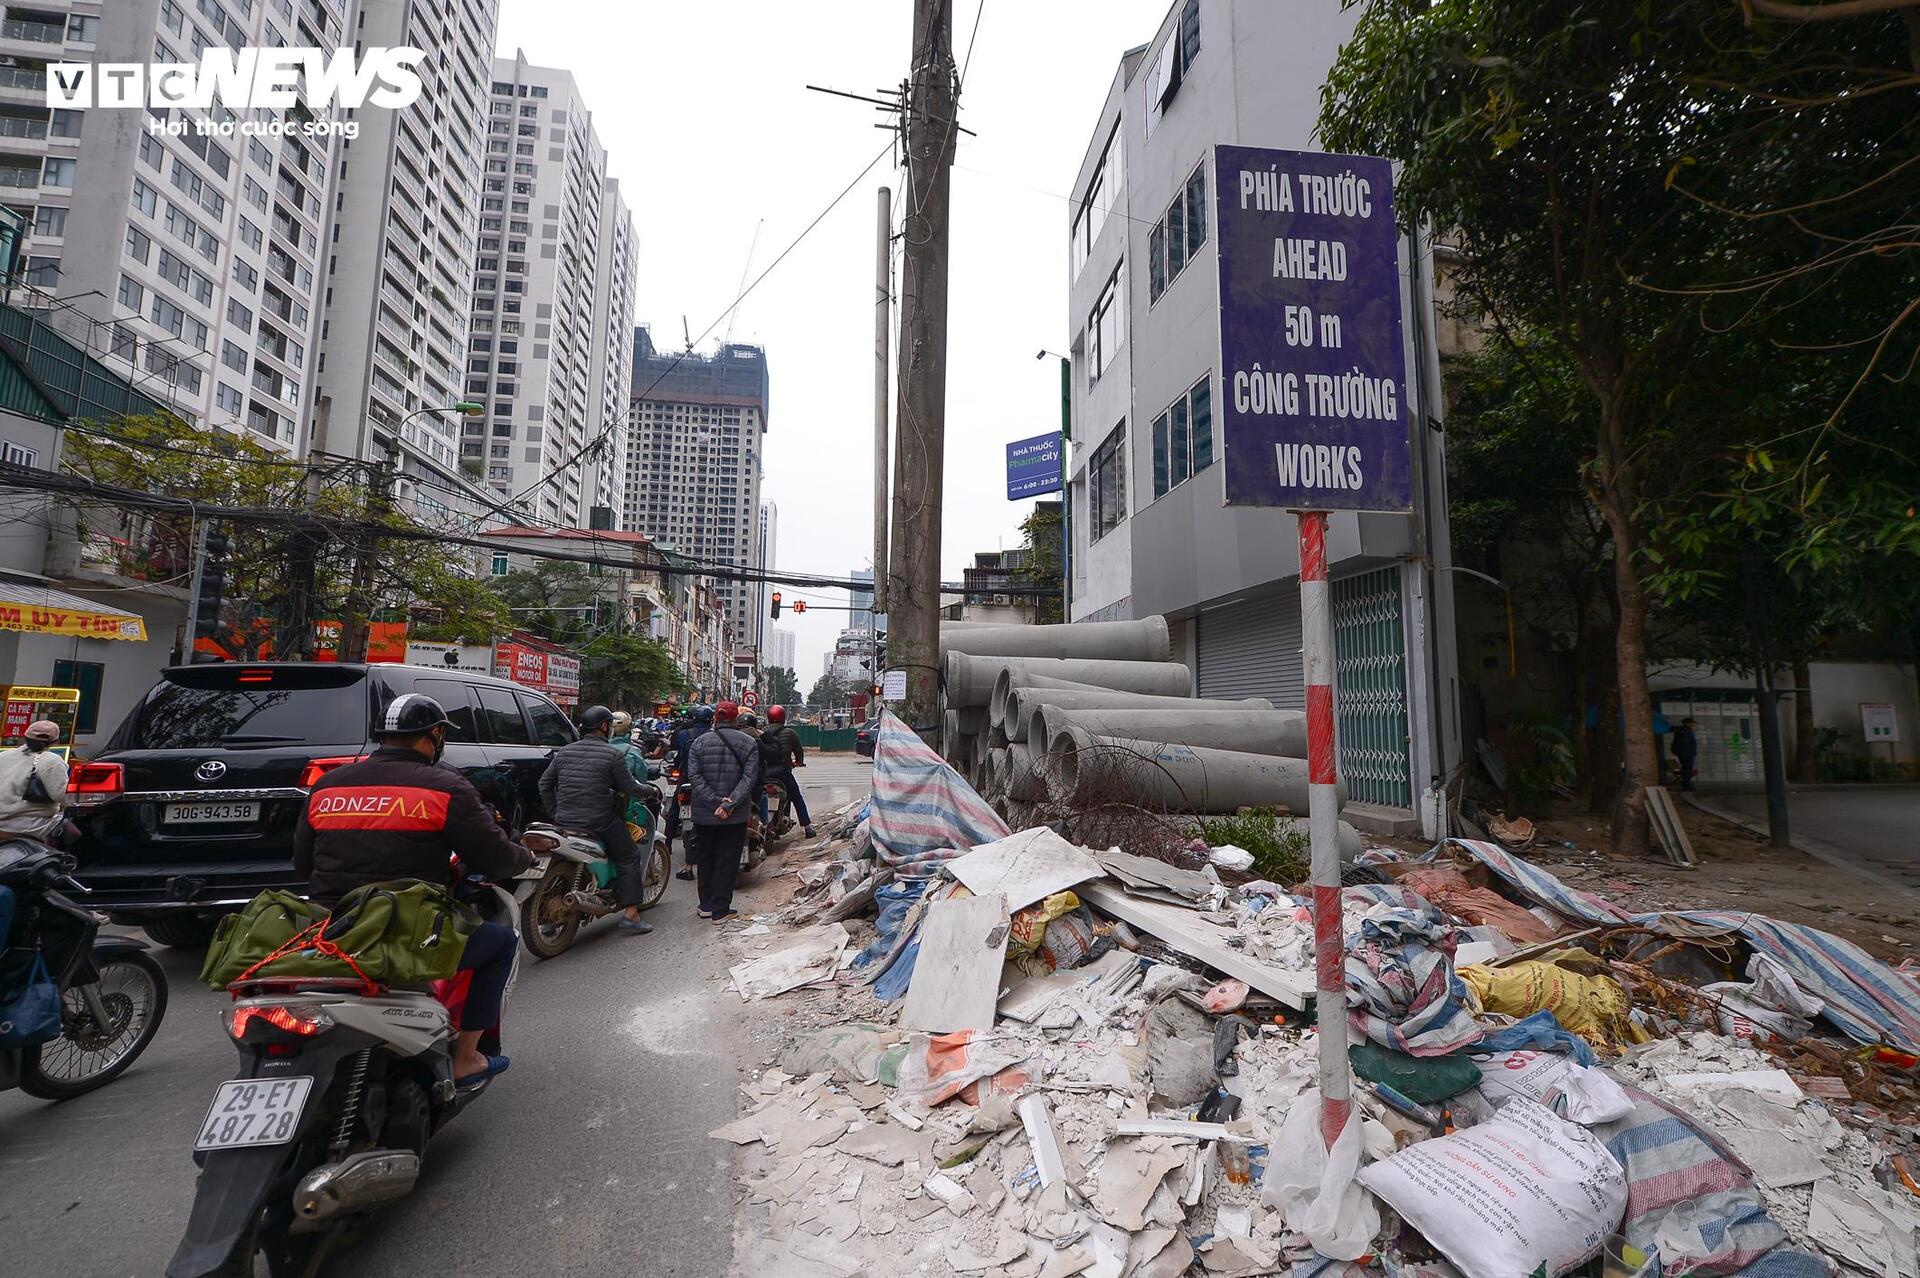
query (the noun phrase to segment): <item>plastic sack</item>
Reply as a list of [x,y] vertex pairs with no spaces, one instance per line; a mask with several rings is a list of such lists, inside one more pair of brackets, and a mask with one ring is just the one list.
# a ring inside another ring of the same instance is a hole
[[1079,898],[1072,891],[1061,891],[1016,912],[1011,917],[1007,950],[1007,959],[1016,961],[1034,954],[1044,942],[1049,923],[1081,907]]
[[1477,965],[1460,968],[1457,973],[1486,1011],[1523,1018],[1541,1010],[1552,1011],[1562,1026],[1597,1046],[1616,1048],[1646,1039],[1648,1035],[1631,1021],[1632,1003],[1624,988],[1605,972],[1579,969],[1598,965],[1598,961],[1579,951],[1561,951],[1542,961],[1522,961],[1498,968]]
[[21,980],[9,989],[0,990],[0,1047],[13,1048],[33,1047],[57,1039],[62,1033],[62,1001],[58,985],[52,980],[42,955],[35,953]]
[[1209,856],[1210,863],[1219,868],[1235,872],[1245,873],[1252,869],[1255,858],[1251,852],[1234,845],[1229,844],[1211,849]]
[[1497,1107],[1517,1096],[1544,1105],[1558,1116],[1585,1125],[1615,1121],[1632,1112],[1633,1103],[1619,1083],[1602,1071],[1582,1066],[1568,1056],[1524,1050],[1472,1056],[1471,1060],[1481,1074],[1480,1091]]
[[1317,1089],[1308,1089],[1293,1102],[1271,1150],[1262,1189],[1264,1200],[1281,1212],[1288,1228],[1306,1236],[1320,1255],[1339,1260],[1356,1260],[1369,1252],[1382,1224],[1377,1206],[1356,1179],[1362,1157],[1362,1123],[1355,1113],[1329,1152],[1320,1130],[1321,1096]]
[[[1020,1041],[964,1030],[944,1035],[915,1034],[908,1041],[894,1071],[900,1098],[930,1108],[954,1098],[978,1080],[988,1078],[1025,1060],[1026,1048]],[[881,1061],[876,1072],[884,1082],[886,1061]]]
[[1699,992],[1716,1002],[1720,1030],[1729,1037],[1764,1042],[1771,1039],[1796,1040],[1811,1032],[1813,1020],[1825,1010],[1824,1001],[1802,990],[1788,969],[1773,957],[1757,952],[1751,957],[1747,969],[1748,983],[1725,982],[1701,986]]
[[1620,1164],[1595,1135],[1523,1097],[1514,1097],[1486,1124],[1414,1145],[1357,1173],[1361,1184],[1383,1199],[1468,1278],[1558,1278],[1595,1255],[1620,1222],[1627,1202],[1626,1178]]
[[1597,1058],[1584,1040],[1564,1029],[1551,1011],[1539,1011],[1514,1024],[1489,1033],[1472,1049],[1477,1052],[1514,1051],[1530,1048],[1568,1055],[1582,1065],[1594,1065]]
[[1382,1048],[1370,1042],[1349,1046],[1349,1057],[1354,1073],[1364,1080],[1388,1085],[1409,1099],[1424,1104],[1448,1099],[1480,1083],[1482,1074],[1473,1061],[1461,1054],[1427,1057],[1416,1057]]

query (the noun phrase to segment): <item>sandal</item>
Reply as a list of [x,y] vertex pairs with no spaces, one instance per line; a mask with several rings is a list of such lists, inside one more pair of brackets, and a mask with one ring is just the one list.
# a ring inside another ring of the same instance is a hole
[[472,1087],[503,1072],[510,1066],[510,1058],[503,1056],[491,1056],[487,1056],[488,1068],[482,1072],[459,1077],[454,1080],[457,1088]]

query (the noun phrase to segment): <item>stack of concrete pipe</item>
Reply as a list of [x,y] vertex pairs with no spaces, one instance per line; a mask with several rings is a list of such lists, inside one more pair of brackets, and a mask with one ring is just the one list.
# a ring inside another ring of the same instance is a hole
[[[943,744],[946,757],[1016,829],[1046,803],[1063,807],[1101,801],[1118,787],[1148,806],[1199,815],[1230,813],[1247,806],[1283,807],[1303,816],[1307,810],[1305,716],[1262,699],[1228,700],[1193,698],[1190,671],[1172,659],[1167,623],[1157,615],[1140,621],[999,626],[945,622],[940,638],[947,697]],[[1341,823],[1342,851],[1349,856],[1361,847],[1357,832]]]

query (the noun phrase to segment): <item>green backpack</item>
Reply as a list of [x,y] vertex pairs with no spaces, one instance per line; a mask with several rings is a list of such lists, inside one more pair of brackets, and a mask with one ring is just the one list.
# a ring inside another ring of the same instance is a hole
[[[256,975],[271,977],[366,978],[387,985],[420,985],[453,977],[466,944],[482,921],[473,909],[455,900],[444,887],[411,879],[366,884],[341,899],[310,942],[268,961]],[[261,959],[295,939],[288,936],[274,947],[258,951]]]
[[325,909],[287,890],[269,890],[262,893],[240,911],[220,919],[200,973],[200,981],[217,990],[223,990],[239,975],[314,924],[328,917]]

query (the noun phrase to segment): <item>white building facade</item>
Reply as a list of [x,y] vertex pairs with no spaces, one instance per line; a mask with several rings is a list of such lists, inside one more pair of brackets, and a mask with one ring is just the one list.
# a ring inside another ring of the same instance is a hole
[[[486,407],[485,417],[465,423],[460,459],[471,470],[484,465],[485,481],[499,500],[520,497],[519,506],[540,522],[585,528],[595,506],[615,508],[614,483],[623,476],[635,277],[632,219],[607,169],[607,156],[572,74],[532,65],[521,56],[493,60],[484,179],[486,199],[504,198],[505,213],[483,212],[474,274],[472,329],[466,359],[465,394]],[[583,463],[591,445],[604,438],[607,445]]]
[[[1216,405],[1220,404],[1218,263],[1214,251],[1212,150],[1220,143],[1312,150],[1320,86],[1357,16],[1335,0],[1280,7],[1260,0],[1177,0],[1148,44],[1123,55],[1075,182],[1069,211],[1072,455],[1070,468],[1071,614],[1076,621],[1166,614],[1201,697],[1267,697],[1282,707],[1303,708],[1296,528],[1288,511],[1224,506]],[[1341,775],[1354,799],[1438,834],[1427,791],[1461,759],[1440,431],[1416,430],[1414,515],[1334,514],[1327,537],[1335,614]],[[1403,237],[1400,266],[1412,421],[1441,422],[1429,268],[1409,271],[1409,245]]]
[[371,460],[390,456],[398,467],[397,494],[409,512],[431,521],[486,523],[488,496],[460,467],[463,375],[477,239],[484,204],[492,217],[504,216],[505,193],[481,194],[481,162],[498,0],[358,0],[353,38],[363,47],[415,47],[427,53],[418,70],[424,89],[415,104],[400,109],[362,108],[354,113],[362,134],[342,149],[336,210],[337,232],[329,248],[319,401],[310,438],[312,449]]
[[782,668],[796,671],[796,634],[791,630],[769,626],[766,631],[763,648],[765,669]]

